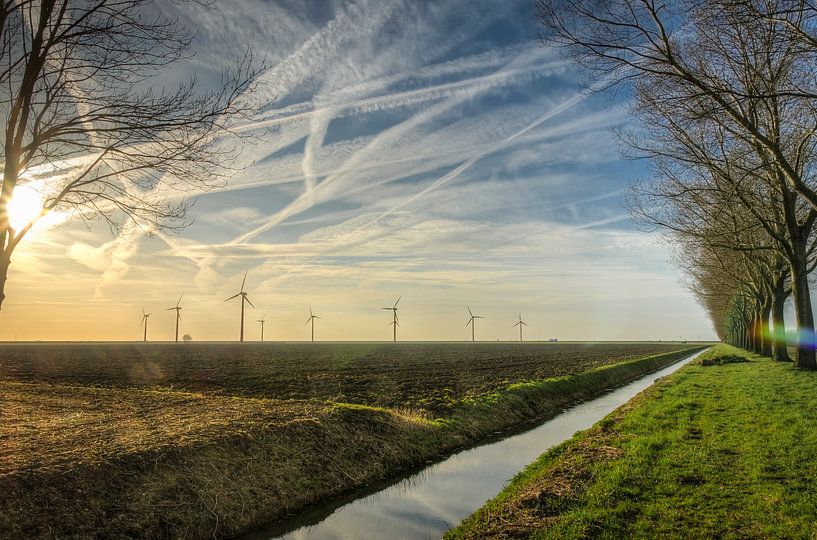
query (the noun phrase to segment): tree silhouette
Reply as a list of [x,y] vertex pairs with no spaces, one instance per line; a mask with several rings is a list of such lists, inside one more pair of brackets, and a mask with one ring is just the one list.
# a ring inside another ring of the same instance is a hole
[[[2,123],[3,167],[0,191],[0,307],[5,297],[4,291],[12,253],[37,220],[50,211],[59,210],[86,220],[103,219],[114,232],[133,223],[148,233],[185,226],[188,203],[178,197],[178,191],[199,191],[219,184],[233,171],[238,145],[221,139],[235,138],[234,120],[249,111],[239,98],[250,89],[261,67],[255,67],[249,52],[240,57],[234,67],[223,72],[220,86],[204,91],[194,78],[171,89],[152,87],[152,78],[169,66],[189,56],[192,33],[161,13],[161,3],[150,0],[11,0],[0,3],[0,119]],[[44,203],[39,216],[15,230],[9,221],[8,205],[18,184],[30,185],[42,193]]]

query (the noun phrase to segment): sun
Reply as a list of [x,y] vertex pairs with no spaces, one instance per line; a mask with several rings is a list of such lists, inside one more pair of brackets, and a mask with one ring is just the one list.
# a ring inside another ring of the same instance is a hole
[[38,217],[43,209],[43,198],[39,192],[29,187],[24,185],[15,188],[7,208],[8,216],[10,224],[16,231],[20,230]]

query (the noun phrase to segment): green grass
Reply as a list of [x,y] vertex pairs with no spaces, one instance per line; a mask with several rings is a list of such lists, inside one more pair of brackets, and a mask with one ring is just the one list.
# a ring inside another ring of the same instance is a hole
[[708,359],[731,355],[743,356],[746,362],[704,366],[690,365],[641,394],[589,430],[548,452],[518,475],[502,493],[449,534],[447,538],[586,538],[657,537],[814,538],[814,524],[817,519],[817,407],[817,374],[721,345],[704,354]]

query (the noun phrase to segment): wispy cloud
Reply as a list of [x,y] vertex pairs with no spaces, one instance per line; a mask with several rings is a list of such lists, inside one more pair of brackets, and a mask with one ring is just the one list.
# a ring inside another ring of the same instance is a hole
[[[323,338],[378,338],[382,325],[375,307],[399,293],[406,297],[406,339],[460,338],[461,323],[451,324],[467,301],[491,315],[483,328],[498,337],[512,337],[512,328],[502,320],[523,309],[536,337],[662,337],[651,303],[637,295],[674,301],[693,319],[701,313],[676,283],[660,241],[631,230],[619,201],[626,180],[641,173],[638,165],[619,162],[610,126],[628,121],[626,103],[605,101],[581,89],[573,65],[538,43],[529,1],[454,0],[442,3],[389,0],[328,1],[319,10],[297,3],[227,0],[208,7],[180,4],[167,7],[197,31],[195,58],[176,74],[162,75],[163,84],[199,71],[205,83],[249,45],[270,64],[249,101],[258,112],[238,129],[258,137],[242,152],[244,170],[219,189],[186,194],[200,197],[191,214],[197,221],[179,236],[158,233],[158,241],[130,235],[110,237],[104,227],[62,226],[19,255],[35,275],[61,276],[40,291],[26,280],[18,307],[26,317],[51,293],[54,304],[93,299],[99,313],[115,321],[123,303],[173,301],[183,289],[189,306],[184,322],[198,338],[229,339],[235,332],[234,312],[214,308],[249,269],[254,302],[270,313],[272,338],[298,338],[309,302],[325,311]],[[131,337],[134,318],[125,315],[104,337]],[[707,324],[696,318],[687,331],[705,334]],[[155,197],[179,197],[172,189],[159,188]],[[0,329],[0,338],[22,331],[8,326]],[[67,293],[69,281],[82,284]]]

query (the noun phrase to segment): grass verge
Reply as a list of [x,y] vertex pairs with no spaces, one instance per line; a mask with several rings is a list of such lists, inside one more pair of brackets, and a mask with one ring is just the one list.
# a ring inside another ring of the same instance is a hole
[[501,390],[460,401],[445,418],[430,419],[423,415],[362,405],[232,397],[174,391],[0,382],[0,537],[203,537],[232,535],[326,498],[335,496],[473,443],[490,434],[553,414],[569,403],[668,365],[692,353],[686,350],[608,365],[575,375],[511,385]]
[[[702,355],[705,365],[689,365],[653,386],[585,432],[552,449],[526,468],[497,496],[446,536],[449,540],[467,538],[643,538],[666,537],[689,538],[813,538],[813,524],[817,515],[817,469],[812,465],[817,446],[816,412],[813,403],[817,388],[817,373],[795,370],[790,364],[778,363],[722,344]],[[742,362],[721,364],[718,358],[737,356]]]

